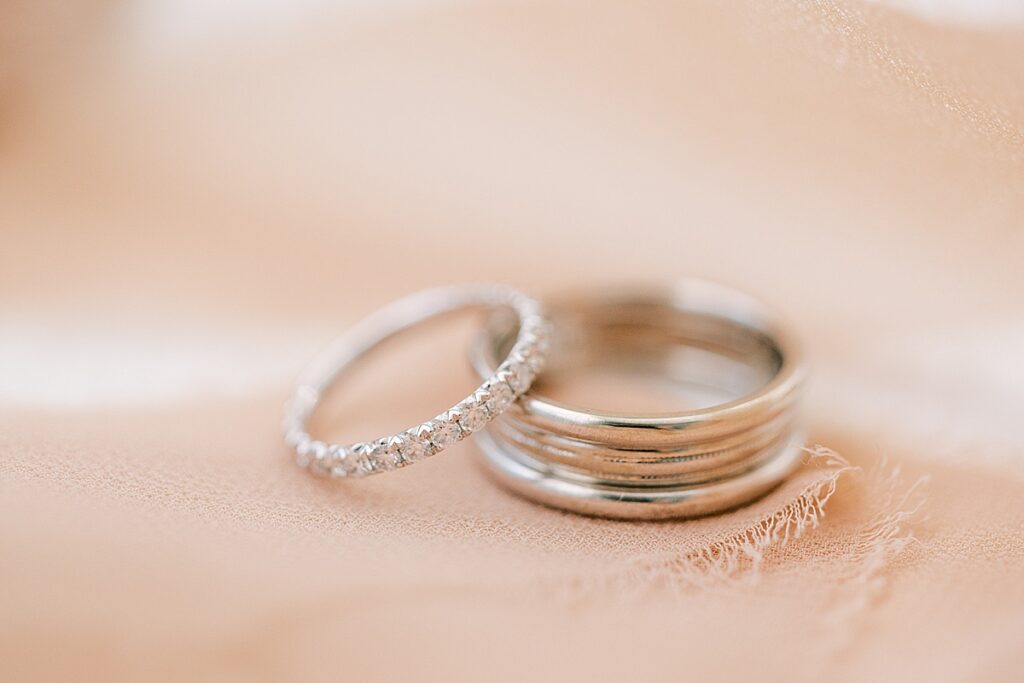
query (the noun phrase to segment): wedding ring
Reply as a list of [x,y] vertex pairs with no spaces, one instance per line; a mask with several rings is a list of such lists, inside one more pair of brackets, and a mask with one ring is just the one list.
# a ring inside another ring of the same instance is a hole
[[[507,287],[495,285],[446,286],[424,291],[392,303],[354,326],[339,338],[302,373],[293,396],[286,406],[283,426],[286,443],[294,449],[297,463],[317,475],[335,477],[360,477],[404,467],[437,453],[467,436],[484,428],[487,423],[505,411],[531,384],[535,375],[544,366],[548,331],[538,303],[524,294]],[[356,361],[383,341],[423,321],[464,308],[481,306],[513,311],[517,320],[515,337],[500,363],[489,373],[481,386],[468,397],[450,409],[425,422],[395,435],[371,441],[344,445],[328,443],[314,439],[307,430],[307,422],[326,391]]]
[[[760,304],[745,295],[711,283],[689,280],[672,287],[564,296],[548,301],[547,311],[552,324],[551,355],[541,383],[523,395],[512,408],[477,437],[486,469],[503,485],[534,501],[581,513],[628,519],[652,519],[710,514],[747,503],[780,483],[800,463],[802,442],[798,404],[806,370],[795,342]],[[596,363],[609,361],[621,368],[723,389],[736,398],[709,407],[658,413],[610,413],[568,405],[544,396],[544,379],[554,372],[566,373]],[[471,363],[485,376],[512,342],[507,322],[494,321],[471,351]]]

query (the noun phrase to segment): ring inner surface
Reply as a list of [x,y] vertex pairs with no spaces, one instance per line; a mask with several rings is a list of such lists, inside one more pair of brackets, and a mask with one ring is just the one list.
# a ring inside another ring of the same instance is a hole
[[[457,350],[472,340],[486,307],[469,306],[428,317],[398,329],[370,347],[339,373],[339,379],[326,389],[320,404],[309,419],[309,432],[327,441],[347,443],[371,439],[382,434],[398,432],[453,404],[479,384],[478,378],[467,369]],[[509,311],[513,321],[518,319]]]
[[[533,397],[593,411],[628,414],[689,411],[717,406],[756,392],[772,381],[783,365],[783,353],[767,333],[731,318],[683,310],[659,301],[624,301],[601,304],[555,306],[549,310],[554,336],[548,364],[529,392]],[[503,357],[515,339],[515,325],[492,320],[491,351],[493,358]]]

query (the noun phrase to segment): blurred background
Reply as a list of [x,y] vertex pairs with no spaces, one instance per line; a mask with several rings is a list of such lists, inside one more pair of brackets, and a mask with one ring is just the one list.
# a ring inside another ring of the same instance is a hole
[[[760,294],[804,324],[804,334],[829,331],[836,344],[878,344],[880,326],[935,348],[934,329],[955,318],[993,343],[1008,334],[1003,313],[1021,298],[1021,169],[1024,65],[1019,5],[937,3],[925,17],[879,5],[816,3],[492,3],[422,2],[179,3],[149,2],[5,3],[0,76],[3,350],[7,398],[53,403],[150,400],[188,390],[246,389],[294,372],[292,348],[324,337],[346,310],[330,315],[324,298],[367,300],[354,314],[421,285],[470,279],[497,279],[536,289],[577,282],[704,275]],[[873,334],[848,334],[873,325]]]
[[[188,615],[132,645],[185,677],[310,673],[282,654],[262,669],[213,614],[252,606],[289,572],[249,579],[226,604],[216,600],[223,576],[188,554],[161,523],[260,536],[267,515],[300,514],[312,496],[326,516],[334,494],[237,481],[226,474],[235,463],[277,463],[277,412],[299,367],[332,334],[391,298],[437,283],[497,279],[541,294],[561,287],[703,276],[749,291],[781,310],[806,341],[816,369],[809,408],[816,438],[856,461],[886,458],[933,481],[941,505],[905,580],[916,589],[878,633],[905,634],[907,613],[931,614],[931,643],[965,643],[948,612],[914,612],[969,576],[992,576],[1000,587],[966,601],[981,608],[962,617],[988,645],[922,664],[922,644],[888,655],[882,634],[843,661],[848,671],[1012,679],[1024,617],[1021,603],[1024,440],[1018,429],[1024,390],[1024,5],[1008,0],[629,2],[404,0],[219,3],[158,0],[67,2],[9,0],[0,6],[0,400],[4,507],[0,569],[12,596],[2,619],[16,663],[37,674],[51,663],[33,647],[56,635],[78,643],[56,662],[98,674],[139,674],[139,661],[127,665],[122,628],[145,611],[180,608],[177,599],[155,597],[145,586],[184,586],[185,595],[207,595],[210,613]],[[496,513],[491,526],[473,526],[474,509],[437,501],[451,521],[424,533],[413,557],[436,538],[477,539],[514,522],[518,506]],[[606,526],[571,527],[553,516],[545,536],[562,549]],[[960,466],[985,469],[971,499],[998,500],[1001,517],[971,507]],[[127,556],[79,575],[80,543]],[[115,508],[85,535],[65,519],[90,515],[99,499]],[[650,619],[667,638],[699,630],[661,612]],[[368,570],[355,602],[372,612],[377,589]],[[413,543],[392,528],[366,525],[366,538],[381,533],[397,548]],[[629,552],[663,550],[687,535],[660,529],[661,541]],[[542,625],[526,610],[538,647],[556,660]],[[425,630],[444,609],[433,606],[407,618]],[[773,605],[749,629],[774,623],[789,608]],[[460,623],[487,623],[500,612],[483,606]],[[107,611],[70,596],[108,596]],[[149,513],[145,531],[118,521]],[[650,652],[651,672],[677,671]],[[165,568],[177,557],[193,580]],[[596,629],[610,617],[598,610],[587,623]],[[421,391],[450,380],[439,370]],[[245,431],[245,453],[228,441]],[[361,519],[358,498],[345,519]],[[564,614],[549,623],[583,623]],[[194,669],[180,662],[203,652]]]

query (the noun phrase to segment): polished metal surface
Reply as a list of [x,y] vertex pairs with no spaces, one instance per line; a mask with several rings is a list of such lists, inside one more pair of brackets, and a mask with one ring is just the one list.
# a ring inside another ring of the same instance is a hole
[[[704,408],[653,413],[600,411],[557,401],[543,395],[545,370],[534,387],[476,437],[487,469],[502,484],[522,495],[545,504],[587,514],[630,519],[650,519],[710,514],[751,501],[782,481],[800,463],[799,397],[806,371],[797,345],[762,306],[746,295],[707,282],[687,280],[670,287],[564,295],[545,302],[553,331],[549,370],[570,373],[592,364],[609,361],[625,371],[656,373],[670,379],[683,377],[726,390],[736,398]],[[481,376],[488,376],[514,337],[515,325],[495,319],[473,348],[470,359]]]
[[521,456],[506,445],[497,443],[486,429],[474,437],[481,450],[485,468],[501,484],[521,496],[549,506],[582,514],[619,519],[650,520],[703,516],[726,511],[750,502],[772,490],[800,463],[802,455],[801,440],[796,437],[763,465],[747,471],[740,475],[716,480],[697,486],[644,486],[590,479],[576,479],[563,476],[542,463]]

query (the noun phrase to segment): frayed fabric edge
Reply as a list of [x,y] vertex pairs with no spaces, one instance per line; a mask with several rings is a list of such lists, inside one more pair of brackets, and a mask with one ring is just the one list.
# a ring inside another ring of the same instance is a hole
[[606,573],[587,576],[575,576],[558,583],[555,594],[571,602],[582,601],[596,592],[628,599],[631,595],[647,593],[657,586],[666,586],[674,592],[739,586],[757,579],[762,562],[769,549],[781,547],[819,525],[824,517],[826,505],[837,489],[839,478],[845,474],[859,469],[833,450],[820,446],[803,449],[808,454],[804,464],[821,468],[823,473],[773,513],[764,516],[747,528],[698,550],[668,557],[640,558]]
[[[608,572],[557,582],[556,595],[571,602],[584,603],[596,593],[625,600],[642,596],[659,586],[680,595],[703,591],[740,589],[756,583],[763,577],[766,557],[820,526],[825,518],[827,506],[845,475],[859,474],[871,482],[869,521],[854,534],[852,549],[843,559],[850,569],[840,576],[822,611],[827,627],[838,635],[851,633],[850,623],[884,592],[882,570],[915,540],[907,526],[918,516],[923,500],[924,479],[905,487],[899,466],[891,466],[884,460],[866,472],[829,447],[817,445],[803,448],[807,455],[804,465],[819,468],[821,473],[773,513],[765,515],[748,527],[726,538],[681,555],[640,558]],[[834,650],[842,649],[842,643],[836,641]]]
[[900,465],[891,465],[884,458],[866,475],[873,483],[871,490],[871,505],[873,513],[868,522],[856,536],[852,551],[848,555],[849,571],[838,581],[823,616],[823,628],[831,635],[833,655],[842,653],[852,641],[857,631],[856,624],[869,607],[883,598],[887,583],[884,570],[910,546],[917,542],[912,529],[912,524],[920,520],[928,477],[923,475],[907,486]]
[[703,575],[721,579],[734,577],[741,571],[756,573],[763,561],[766,551],[770,548],[784,546],[810,530],[817,528],[825,516],[826,505],[837,489],[839,478],[844,474],[858,469],[836,452],[821,446],[803,449],[809,456],[806,464],[832,470],[824,478],[808,484],[796,497],[773,514],[763,518],[751,527],[725,540],[714,543],[699,551],[688,554],[686,558],[689,565]]
[[842,475],[860,470],[832,449],[820,445],[803,449],[807,454],[806,465],[822,468],[822,476],[804,487],[796,496],[773,513],[763,517],[751,526],[727,538],[669,561],[651,566],[649,570],[661,573],[667,569],[676,585],[705,588],[715,585],[733,585],[758,580],[767,551],[785,546],[820,525],[826,514],[826,506],[836,491]]

